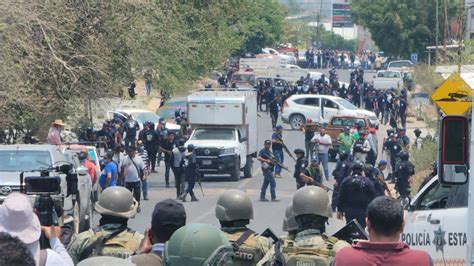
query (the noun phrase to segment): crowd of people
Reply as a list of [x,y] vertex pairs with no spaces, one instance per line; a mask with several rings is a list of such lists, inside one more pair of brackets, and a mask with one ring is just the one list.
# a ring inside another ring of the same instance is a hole
[[[326,235],[326,225],[333,212],[327,192],[317,186],[306,186],[297,190],[282,217],[282,228],[288,235],[277,237],[269,229],[259,234],[248,227],[254,216],[252,201],[243,190],[227,190],[219,195],[215,207],[215,214],[221,228],[205,224],[187,224],[187,214],[182,204],[172,199],[167,199],[156,203],[152,214],[149,228],[142,234],[129,227],[128,221],[136,215],[139,205],[129,190],[119,186],[106,188],[95,208],[101,217],[99,226],[81,233],[72,235],[64,234],[59,226],[42,226],[29,201],[25,195],[18,193],[10,193],[0,207],[0,265],[177,265],[181,266],[208,265],[218,266],[235,265],[299,265],[304,262],[315,265],[433,265],[430,257],[426,252],[410,250],[407,244],[399,241],[404,226],[403,209],[402,205],[392,197],[380,196],[371,201],[363,217],[366,222],[368,235],[361,233],[359,241],[354,241],[354,234],[360,231],[342,231],[338,238]],[[352,170],[357,174],[362,170],[356,167]],[[44,237],[48,242],[41,241]]]
[[319,69],[336,68],[353,68],[360,67],[365,70],[373,68],[379,71],[382,67],[382,60],[380,56],[371,51],[363,51],[357,56],[354,52],[350,51],[341,51],[326,49],[320,49],[314,48],[306,50],[305,54],[305,58],[307,63],[307,68]]

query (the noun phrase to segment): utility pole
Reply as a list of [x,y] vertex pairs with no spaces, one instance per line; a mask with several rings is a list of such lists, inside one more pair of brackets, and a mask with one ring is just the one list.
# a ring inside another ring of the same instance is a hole
[[435,64],[433,65],[437,65],[438,49],[439,42],[438,44],[439,38],[439,13],[438,15],[439,9],[439,0],[436,0],[436,8],[435,12],[436,16],[436,22],[435,39],[435,54],[434,58]]
[[320,24],[321,18],[322,4],[323,0],[321,0],[320,5],[320,6],[317,17],[317,48],[320,49],[321,42],[320,37]]
[[443,48],[444,52],[443,63],[446,64],[447,62],[447,48],[446,46],[448,27],[447,2],[449,0],[444,0],[444,23],[443,40]]
[[458,22],[459,26],[458,31],[458,73],[461,74],[462,56],[463,43],[464,33],[464,27],[465,27],[464,23],[465,9],[464,0],[459,0],[459,5]]

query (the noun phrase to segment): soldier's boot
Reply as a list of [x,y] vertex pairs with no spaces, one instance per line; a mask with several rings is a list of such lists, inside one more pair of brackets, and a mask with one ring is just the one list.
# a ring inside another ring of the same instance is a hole
[[180,194],[182,195],[178,198],[184,202],[186,202],[186,198],[188,194],[189,193],[185,192],[182,194]]

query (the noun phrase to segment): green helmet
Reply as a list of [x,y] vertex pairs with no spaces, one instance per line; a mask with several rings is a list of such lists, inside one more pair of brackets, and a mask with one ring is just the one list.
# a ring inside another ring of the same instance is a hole
[[253,219],[253,209],[251,200],[248,196],[244,191],[235,189],[231,189],[224,192],[219,196],[215,210],[216,216],[219,221],[230,221],[248,219],[248,220]]
[[295,217],[299,215],[308,214],[313,214],[329,218],[332,217],[332,211],[328,196],[326,192],[322,188],[315,186],[307,186],[298,190],[297,190],[293,197],[292,207],[293,209],[293,213]]
[[109,187],[104,190],[101,195],[99,201],[95,206],[95,210],[100,214],[126,218],[131,218],[135,216],[138,207],[138,203],[133,197],[132,193],[127,189],[123,187],[117,186]]
[[290,204],[291,205],[287,206],[285,213],[285,217],[283,222],[283,226],[282,230],[286,232],[288,232],[293,231],[298,229],[298,225],[296,222],[295,217],[293,213],[292,205]]
[[227,265],[232,263],[234,251],[225,234],[215,227],[207,224],[191,224],[183,227],[174,232],[169,241],[166,242],[163,260],[165,265],[170,266],[178,265],[181,266],[192,266],[201,265],[205,266],[210,265]]

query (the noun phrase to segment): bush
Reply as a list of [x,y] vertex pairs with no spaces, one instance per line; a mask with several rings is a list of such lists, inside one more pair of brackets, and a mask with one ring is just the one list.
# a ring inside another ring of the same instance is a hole
[[431,166],[433,162],[437,160],[438,146],[437,142],[428,141],[424,141],[423,146],[420,150],[414,148],[411,152],[411,161],[415,166],[415,174],[412,181],[411,186],[411,190],[413,196],[419,190],[419,186],[425,177],[431,173]]

